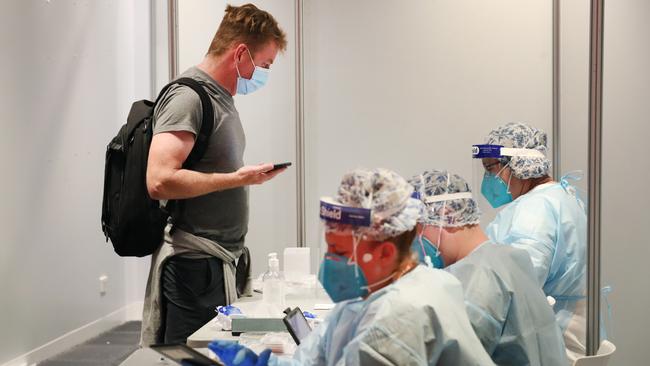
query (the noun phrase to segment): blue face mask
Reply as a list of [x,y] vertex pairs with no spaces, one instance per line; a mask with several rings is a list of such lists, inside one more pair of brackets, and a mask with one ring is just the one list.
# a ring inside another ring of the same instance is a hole
[[250,79],[242,78],[237,65],[236,66],[237,71],[238,75],[237,82],[237,94],[245,95],[253,92],[265,85],[268,79],[269,75],[269,70],[255,65],[249,50],[247,49],[249,56],[254,67],[253,73]]
[[420,263],[427,264],[425,256],[428,256],[430,260],[433,267],[440,269],[445,267],[443,259],[437,247],[430,241],[426,237],[419,235],[414,238],[411,249],[418,254]]
[[513,197],[509,191],[508,185],[500,178],[498,174],[496,175],[486,172],[481,185],[481,192],[493,208],[497,208],[513,201]]
[[331,253],[327,253],[320,267],[319,274],[319,280],[328,294],[335,303],[354,298],[367,296],[369,292],[367,280],[361,268],[355,263],[351,263],[347,257]]

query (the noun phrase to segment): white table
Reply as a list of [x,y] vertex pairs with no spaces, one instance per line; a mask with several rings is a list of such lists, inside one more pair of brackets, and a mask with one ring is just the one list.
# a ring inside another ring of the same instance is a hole
[[[208,343],[215,339],[230,340],[237,340],[240,338],[232,336],[231,331],[223,331],[216,326],[212,320],[188,337],[187,345],[209,356],[209,351],[207,348]],[[309,296],[301,296],[298,294],[288,294],[285,301],[288,308],[300,307],[301,310],[313,313],[323,320],[330,310],[315,310],[313,305],[320,304],[326,304],[331,301],[323,291],[318,293],[313,293]],[[162,355],[149,348],[141,348],[136,351],[123,362],[119,366],[176,366],[177,364],[173,361],[165,359]],[[254,313],[257,307],[261,306],[262,302],[262,295],[255,292],[253,297],[244,297],[237,300],[233,305],[241,309],[243,313],[251,317]]]
[[[238,340],[238,337],[232,335],[231,331],[223,331],[216,326],[213,321],[210,321],[190,336],[187,341],[187,345],[194,348],[203,348],[207,347],[208,343],[216,339],[227,340]],[[285,300],[286,306],[291,308],[298,307],[302,310],[313,313],[319,318],[323,320],[330,310],[315,310],[313,305],[331,302],[324,292],[307,297],[302,297],[299,295],[287,295]],[[243,313],[250,317],[260,305],[262,301],[262,294],[255,293],[253,297],[243,297],[239,299],[233,305],[241,309]]]

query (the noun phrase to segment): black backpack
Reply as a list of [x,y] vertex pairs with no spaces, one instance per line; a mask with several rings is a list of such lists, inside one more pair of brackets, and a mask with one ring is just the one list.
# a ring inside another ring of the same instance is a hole
[[[166,85],[161,91],[155,102],[141,100],[133,103],[126,122],[108,145],[106,154],[103,199],[101,223],[107,241],[110,239],[116,253],[121,256],[131,256],[142,257],[153,253],[161,244],[171,208],[176,201],[169,201],[165,208],[161,208],[158,200],[150,199],[146,185],[146,175],[149,150],[153,135],[153,119],[154,107],[172,84],[180,84],[192,88],[200,97],[202,108],[202,121],[201,128],[192,150],[182,167],[189,168],[204,155],[214,124],[214,111],[208,94],[196,80],[189,78],[179,78]],[[183,201],[179,201],[181,207]]]

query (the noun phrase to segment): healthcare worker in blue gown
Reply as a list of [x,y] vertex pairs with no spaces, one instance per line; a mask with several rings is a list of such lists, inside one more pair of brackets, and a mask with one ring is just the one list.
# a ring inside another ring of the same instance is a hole
[[326,291],[337,304],[322,324],[317,328],[299,345],[293,358],[280,358],[265,351],[258,355],[249,349],[234,342],[214,341],[209,346],[226,365],[474,365],[494,365],[473,330],[465,309],[461,284],[454,276],[446,272],[417,264],[417,259],[410,249],[422,205],[419,200],[411,198],[413,188],[405,179],[388,170],[371,170],[357,170],[344,176],[335,199],[322,199],[320,215],[324,222],[327,251],[321,265],[319,277]]
[[481,193],[493,208],[502,208],[486,229],[487,236],[496,243],[509,245],[526,250],[531,258],[537,280],[545,294],[555,299],[554,312],[563,333],[568,355],[571,360],[585,354],[586,312],[586,266],[587,220],[585,206],[576,193],[575,189],[564,176],[558,183],[550,175],[550,163],[547,157],[547,136],[545,132],[523,123],[510,123],[492,130],[487,137],[484,145],[473,145],[473,158],[482,171]]
[[498,245],[489,240],[479,225],[480,211],[467,182],[458,175],[440,170],[430,170],[415,176],[409,181],[414,187],[416,194],[426,206],[418,222],[417,233],[412,245],[421,262],[439,268],[444,268],[460,280],[463,287],[469,320],[484,347],[497,365],[537,365],[553,366],[568,365],[563,339],[552,308],[534,277],[532,264],[527,252],[510,246]]

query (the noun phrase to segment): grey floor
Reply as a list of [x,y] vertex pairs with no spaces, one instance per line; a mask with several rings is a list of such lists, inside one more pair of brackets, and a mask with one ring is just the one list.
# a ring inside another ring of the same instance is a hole
[[94,366],[115,366],[121,363],[138,348],[140,337],[141,322],[137,321],[125,323],[101,335],[56,356],[40,363],[39,366],[79,366],[83,365]]

